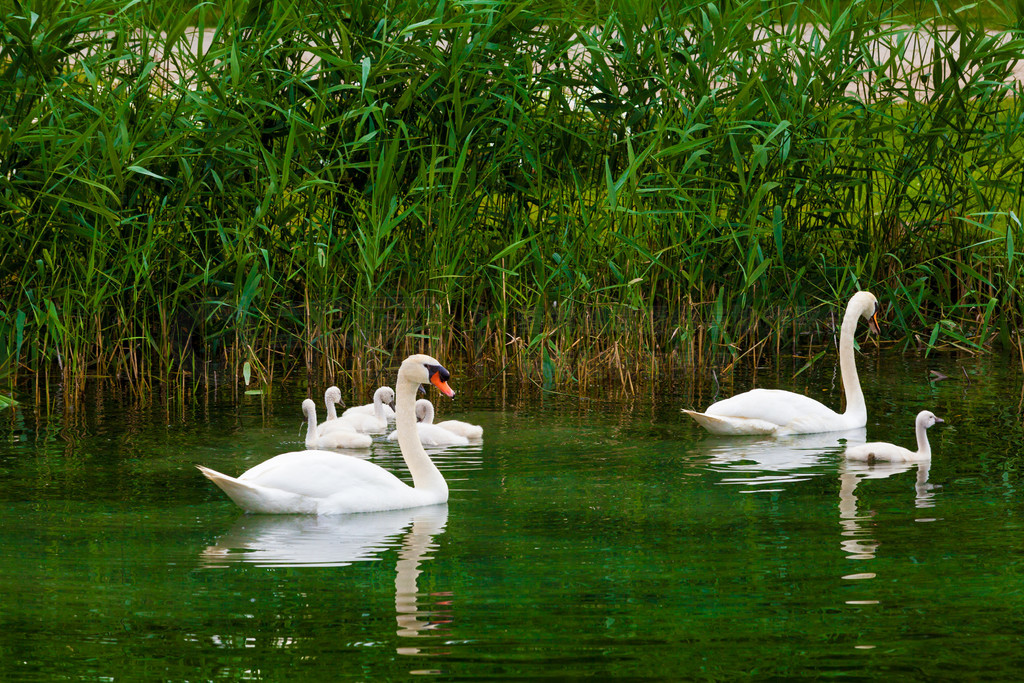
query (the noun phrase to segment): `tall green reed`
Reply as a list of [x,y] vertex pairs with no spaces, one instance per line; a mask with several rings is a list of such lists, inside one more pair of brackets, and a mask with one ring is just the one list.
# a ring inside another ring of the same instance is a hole
[[599,7],[477,0],[442,4],[227,2],[220,8],[99,2],[19,2],[4,16],[0,60],[0,209],[5,248],[0,258],[0,333],[6,340],[5,372],[60,370],[70,384],[95,376],[121,378],[143,391],[177,377],[237,376],[245,364],[266,384],[280,371],[333,380],[387,372],[396,356],[415,349],[521,373],[548,385],[607,379],[633,387],[665,363],[730,365],[795,347],[809,329],[826,340],[833,313],[856,288],[871,288],[890,306],[889,336],[910,349],[1021,347],[1021,104],[1013,74],[1023,47],[1016,33],[988,34],[956,13],[915,23],[896,6],[878,12],[865,3],[797,2],[770,9],[758,2],[612,3]]

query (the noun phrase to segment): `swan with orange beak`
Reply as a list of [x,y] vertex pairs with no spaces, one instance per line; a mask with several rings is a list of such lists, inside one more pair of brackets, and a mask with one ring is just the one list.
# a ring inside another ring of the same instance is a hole
[[338,514],[403,509],[447,502],[449,493],[447,483],[420,443],[416,429],[415,404],[417,389],[424,384],[431,384],[450,399],[456,393],[447,385],[451,374],[435,359],[421,353],[405,358],[399,369],[396,386],[396,421],[399,445],[413,481],[412,487],[375,463],[331,451],[309,450],[281,454],[256,466],[235,478],[202,466],[196,466],[246,512],[272,514]]

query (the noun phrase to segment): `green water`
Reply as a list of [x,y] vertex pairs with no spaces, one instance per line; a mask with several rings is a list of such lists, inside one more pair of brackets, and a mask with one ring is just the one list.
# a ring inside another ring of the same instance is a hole
[[[441,417],[456,416],[485,426],[484,444],[439,451],[434,458],[452,486],[451,500],[439,508],[328,518],[246,516],[191,466],[197,462],[234,475],[277,453],[301,447],[300,387],[276,387],[272,398],[218,394],[142,409],[114,394],[93,394],[71,414],[48,412],[24,394],[22,407],[0,413],[0,680],[327,680],[603,678],[668,679],[762,677],[1011,679],[1024,668],[1024,505],[1021,500],[1022,377],[1012,358],[895,358],[869,348],[859,361],[870,413],[867,437],[911,445],[913,414],[926,407],[948,421],[930,431],[934,454],[930,468],[848,468],[834,437],[776,440],[709,437],[677,410],[710,403],[714,383],[683,371],[666,372],[651,395],[628,397],[596,387],[583,400],[480,377],[452,376],[458,400],[438,405]],[[794,378],[792,367],[757,374],[758,385],[800,390],[836,406],[840,393],[830,361]],[[402,472],[401,458],[393,444],[379,443],[372,460]],[[750,387],[749,372],[722,385],[723,396]],[[932,369],[950,377],[932,382]]]

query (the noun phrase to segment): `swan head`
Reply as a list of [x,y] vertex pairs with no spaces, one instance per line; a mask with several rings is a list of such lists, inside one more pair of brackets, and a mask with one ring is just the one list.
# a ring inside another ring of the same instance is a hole
[[304,416],[308,417],[312,414],[315,415],[315,404],[312,399],[306,398],[308,399],[303,400],[301,405]]
[[929,411],[924,410],[917,415],[916,422],[917,425],[922,426],[927,429],[935,425],[935,424],[944,423],[944,420],[936,416]]
[[880,306],[875,296],[871,293],[867,291],[858,291],[851,299],[848,307],[850,311],[855,311],[868,322],[868,326],[872,333],[877,334],[881,333],[877,317],[880,310]]
[[432,424],[434,415],[434,410],[433,405],[428,399],[417,399],[415,406],[415,412],[417,420],[425,424]]
[[326,405],[341,403],[341,390],[336,386],[329,386],[324,395],[324,400]]
[[374,398],[375,400],[379,399],[384,404],[392,405],[395,400],[395,393],[393,389],[386,386],[382,386],[375,391]]
[[399,369],[399,380],[420,385],[429,383],[434,385],[441,393],[450,398],[454,397],[454,391],[448,386],[447,382],[450,378],[450,373],[436,359],[424,354],[415,354],[405,359]]

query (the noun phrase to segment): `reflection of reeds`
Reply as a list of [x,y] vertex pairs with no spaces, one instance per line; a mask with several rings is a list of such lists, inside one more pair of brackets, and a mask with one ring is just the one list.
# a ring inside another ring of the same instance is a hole
[[[6,15],[0,51],[0,225],[0,325],[9,373],[59,371],[73,390],[90,376],[121,378],[136,388],[250,368],[257,383],[299,371],[332,381],[338,374],[378,372],[414,348],[517,371],[549,384],[611,380],[632,388],[664,363],[727,365],[830,336],[829,317],[856,287],[870,287],[889,307],[889,335],[926,348],[1020,347],[1022,228],[1018,220],[1024,173],[1019,163],[1024,110],[1012,79],[1024,47],[1019,36],[990,36],[957,17],[905,27],[858,4],[829,15],[816,3],[795,3],[776,16],[751,0],[723,5],[611,3],[598,22],[570,5],[499,5],[481,2],[226,5],[218,17],[99,3]],[[920,65],[911,50],[923,40],[935,57]]]

